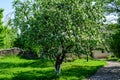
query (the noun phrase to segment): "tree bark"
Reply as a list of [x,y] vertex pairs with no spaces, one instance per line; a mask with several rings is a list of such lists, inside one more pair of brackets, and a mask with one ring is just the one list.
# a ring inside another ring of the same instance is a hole
[[87,57],[87,63],[89,59],[88,58],[89,54],[87,52],[86,57],[87,55],[86,59]]
[[55,72],[56,76],[59,76],[61,72],[61,65],[65,57],[65,54],[67,53],[62,53],[64,54],[60,54],[56,56],[55,68]]
[[55,64],[55,75],[58,76],[60,75],[61,71],[61,64]]

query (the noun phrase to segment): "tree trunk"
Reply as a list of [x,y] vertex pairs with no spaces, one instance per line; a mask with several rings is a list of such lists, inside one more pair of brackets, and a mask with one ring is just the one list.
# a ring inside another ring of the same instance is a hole
[[88,57],[89,56],[87,52],[86,57],[87,55],[86,59],[87,57],[87,63],[89,59],[88,58]]
[[56,56],[55,68],[55,72],[56,76],[59,76],[61,72],[61,65],[65,57],[65,53],[61,54],[60,54]]
[[61,72],[61,64],[55,64],[55,72],[56,76],[59,76]]

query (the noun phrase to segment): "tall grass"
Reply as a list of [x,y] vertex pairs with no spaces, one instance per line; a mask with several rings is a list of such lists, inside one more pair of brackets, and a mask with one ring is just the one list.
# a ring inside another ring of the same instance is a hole
[[62,64],[62,70],[61,74],[59,78],[56,78],[54,74],[54,69],[53,65],[54,66],[50,61],[46,60],[32,60],[22,59],[18,57],[14,56],[8,56],[6,57],[1,57],[0,60],[0,80],[79,80],[89,77],[95,73],[99,68],[104,66],[106,63],[105,61],[95,60],[90,60],[89,62],[85,62],[87,61],[83,59],[78,59],[72,62],[67,62]]

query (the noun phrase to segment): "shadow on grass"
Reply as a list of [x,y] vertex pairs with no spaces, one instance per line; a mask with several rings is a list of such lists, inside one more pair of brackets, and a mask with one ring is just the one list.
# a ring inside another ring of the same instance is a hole
[[54,71],[52,70],[47,71],[49,70],[46,71],[42,71],[32,70],[34,71],[21,72],[16,75],[11,79],[14,80],[56,80],[57,78],[56,76],[55,78]]
[[17,62],[19,63],[15,63],[11,62],[13,63],[9,62],[0,62],[0,69],[10,68],[21,67],[27,67],[40,68],[44,68],[49,67],[54,65],[49,61],[45,60],[46,61],[42,60],[34,60],[36,61],[31,62],[33,61],[29,62],[23,62],[21,63]]
[[85,67],[77,66],[73,66],[73,67],[63,70],[62,71],[61,76],[59,76],[63,78],[61,79],[59,78],[54,75],[54,70],[53,69],[49,70],[44,70],[46,71],[42,70],[34,70],[25,72],[21,72],[15,75],[15,77],[11,80],[68,80],[68,77],[69,79],[70,80],[71,80],[69,77],[75,77],[79,80],[84,79],[82,78],[87,78],[94,74],[98,69],[99,68],[103,66],[96,66],[98,67],[94,66],[90,66],[92,67],[87,66]]
[[0,78],[0,80],[10,80],[12,79],[6,78]]
[[96,73],[99,68],[104,67],[102,65],[100,66],[83,66],[85,67],[81,66],[74,66],[65,70],[64,69],[62,75],[65,76],[69,76],[67,77],[71,76],[69,77],[75,77],[79,79],[86,78],[90,77],[91,76],[95,73]]

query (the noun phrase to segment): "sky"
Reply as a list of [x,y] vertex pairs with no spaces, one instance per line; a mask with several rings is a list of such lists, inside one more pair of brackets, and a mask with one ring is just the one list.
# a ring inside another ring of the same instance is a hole
[[108,23],[117,23],[118,16],[117,13],[114,12],[108,15],[106,15],[107,24]]
[[4,21],[8,14],[12,13],[13,11],[12,6],[12,2],[15,0],[0,0],[0,8],[4,9],[3,15],[4,15],[3,21]]
[[[7,17],[8,13],[11,18],[11,14],[14,10],[12,8],[12,2],[15,0],[0,0],[0,8],[3,8],[4,10],[3,16],[4,15],[3,21],[5,22],[7,20],[8,16]],[[117,19],[117,15],[112,14],[107,16],[106,15],[107,22],[108,22],[111,23],[109,22],[116,23],[115,19],[116,20]]]

